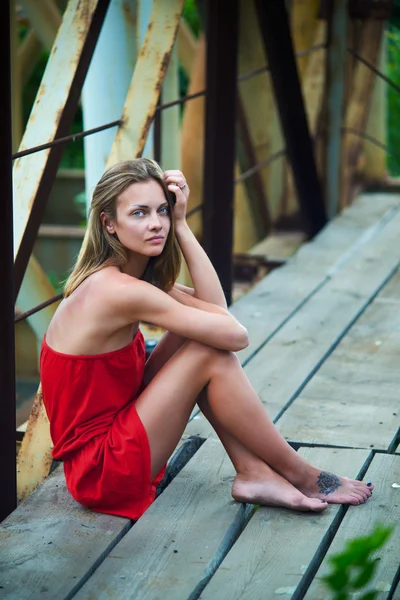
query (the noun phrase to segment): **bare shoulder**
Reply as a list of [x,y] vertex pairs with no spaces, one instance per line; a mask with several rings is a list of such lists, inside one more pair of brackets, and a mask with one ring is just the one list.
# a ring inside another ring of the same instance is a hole
[[91,276],[93,278],[91,283],[93,288],[91,291],[101,293],[103,297],[120,304],[126,302],[130,303],[136,299],[141,301],[144,295],[160,292],[155,286],[132,276],[124,273],[113,267],[107,267]]
[[168,296],[166,293],[149,283],[122,272],[118,269],[114,267],[107,267],[96,273],[91,276],[92,280],[89,284],[88,293],[92,298],[102,299],[103,310],[118,320],[121,320],[121,324],[125,324],[138,321],[142,318],[143,307],[160,306]]
[[141,282],[139,280],[121,272],[117,267],[106,267],[89,276],[86,282],[86,287],[85,292],[90,296],[95,296],[104,303],[118,303],[123,302],[127,291],[131,293],[136,289],[136,284]]

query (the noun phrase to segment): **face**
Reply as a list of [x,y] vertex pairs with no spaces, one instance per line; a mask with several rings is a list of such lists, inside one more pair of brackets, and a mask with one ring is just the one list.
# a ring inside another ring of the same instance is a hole
[[130,185],[119,197],[117,201],[117,220],[108,220],[102,221],[110,233],[116,233],[120,242],[130,252],[150,257],[160,255],[165,245],[171,225],[169,207],[162,188],[154,179]]

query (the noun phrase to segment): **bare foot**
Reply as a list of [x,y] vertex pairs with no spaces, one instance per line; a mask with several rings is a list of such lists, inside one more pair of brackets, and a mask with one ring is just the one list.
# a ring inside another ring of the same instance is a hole
[[316,498],[308,497],[302,493],[284,478],[268,467],[268,470],[264,471],[261,478],[259,473],[255,474],[238,474],[234,481],[232,489],[232,495],[234,499],[240,502],[245,502],[267,506],[277,506],[284,507],[300,511],[309,511],[320,512],[326,509],[328,506],[327,502]]
[[372,495],[372,491],[374,487],[372,483],[368,484],[364,482],[347,478],[348,477],[340,477],[332,473],[321,470],[315,467],[311,467],[303,481],[296,486],[302,493],[311,498],[319,499],[331,503],[358,505],[363,503]]

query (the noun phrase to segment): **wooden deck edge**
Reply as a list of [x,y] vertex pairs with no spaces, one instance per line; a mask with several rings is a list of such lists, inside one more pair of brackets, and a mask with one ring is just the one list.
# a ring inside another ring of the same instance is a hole
[[206,440],[207,439],[196,436],[189,436],[187,439],[181,438],[181,439],[176,449],[169,460],[166,473],[158,488],[156,497],[160,496],[162,493],[179,473],[196,453]]
[[[55,463],[55,468],[51,473],[17,509],[10,514],[0,525],[0,530],[11,531],[16,527],[17,531],[20,523],[25,518],[21,516],[21,510],[28,514],[33,510],[36,518],[40,517],[35,509],[36,502],[40,511],[41,505],[45,511],[47,507],[40,500],[40,495],[55,487],[60,488],[61,481],[65,489],[58,489],[57,494],[61,494],[61,500],[58,514],[60,518],[59,523],[65,515],[65,505],[74,504],[79,512],[79,507],[65,487],[65,480],[62,463]],[[76,582],[71,580],[72,587],[63,593],[64,600],[71,600],[85,584],[117,545],[134,526],[135,522],[130,520],[116,517],[110,517],[121,521],[115,528],[114,532],[110,534],[110,540],[85,568],[81,576],[78,575]],[[166,474],[159,487],[158,495],[162,494],[169,485],[199,449],[205,440],[195,436],[191,436],[180,443],[168,463]],[[88,512],[90,522],[87,526],[90,530],[93,526],[92,522],[98,520],[102,523],[111,516],[100,513],[96,513],[81,507],[83,516],[78,516],[78,520],[84,522]],[[7,553],[6,543],[0,537],[0,563],[10,564],[10,558]],[[12,597],[17,597],[18,590],[5,590],[5,598]],[[40,560],[44,559],[43,554],[47,552],[54,553],[54,545],[44,547]],[[42,579],[46,579],[47,574],[43,573]],[[88,543],[93,544],[93,540]],[[49,578],[52,573],[48,573]]]
[[388,448],[387,453],[391,454],[395,454],[398,447],[399,447],[400,443],[400,428],[399,428],[390,444]]
[[[367,224],[364,228],[359,228],[358,233],[349,247],[340,249],[337,254],[326,268],[322,269],[320,274],[316,275],[317,283],[306,292],[304,297],[276,326],[270,333],[259,342],[251,343],[249,347],[239,353],[243,367],[256,355],[305,304],[329,282],[336,272],[342,268],[362,247],[373,239],[396,215],[400,210],[400,202],[395,204],[387,206],[374,223]],[[361,209],[365,200],[362,196],[358,202],[347,209],[332,221],[312,240],[302,245],[297,253],[290,258],[283,267],[274,270],[257,283],[251,290],[242,296],[230,306],[230,311],[246,327],[250,326],[253,321],[247,319],[246,313],[242,314],[242,306],[250,301],[255,304],[259,296],[264,296],[266,292],[276,284],[276,277],[280,278],[286,269],[294,269],[297,273],[306,272],[311,262],[310,251],[314,254],[323,239],[336,229],[341,220],[346,218]]]
[[239,509],[234,519],[228,529],[212,559],[209,562],[201,579],[189,595],[187,600],[197,600],[223,561],[225,557],[231,549],[257,509],[254,505],[246,504],[242,504]]
[[380,283],[365,301],[353,317],[342,330],[319,361],[315,365],[308,375],[297,389],[292,396],[276,415],[273,420],[275,424],[288,409],[306,386],[337,347],[353,326],[360,318],[378,295],[400,268],[400,261]]
[[97,558],[87,570],[81,578],[69,592],[65,596],[64,600],[71,600],[76,594],[90,578],[97,569],[114,548],[122,539],[134,525],[133,521],[128,521],[125,525],[109,544]]
[[378,523],[383,526],[392,528],[392,533],[385,548],[380,550],[380,555],[377,559],[376,571],[364,591],[369,595],[374,591],[376,597],[395,600],[399,587],[399,555],[398,538],[397,491],[392,489],[392,480],[397,480],[400,464],[394,455],[379,453],[373,453],[373,458],[364,474],[360,474],[359,478],[376,482],[376,490],[379,496],[369,500],[364,510],[364,515],[360,514],[359,508],[350,506],[336,535],[329,549],[329,554],[325,556],[310,586],[301,597],[310,600],[323,597],[325,586],[322,585],[322,578],[331,572],[330,558],[344,550],[350,540],[366,535],[370,535],[373,529]]
[[[166,473],[157,491],[157,498],[163,492],[194,455],[204,442],[206,440],[196,436],[192,436],[181,443],[172,456],[168,464]],[[65,600],[71,600],[89,579],[96,570],[103,562],[115,547],[136,523],[129,521],[95,561],[85,574],[69,593],[65,596]]]
[[400,564],[392,582],[390,590],[387,597],[387,600],[395,600],[400,597]]
[[[243,504],[228,528],[218,548],[211,559],[210,559],[202,577],[188,596],[186,600],[198,600],[206,587],[210,582],[220,566],[239,538],[241,534],[249,524],[251,520],[258,510],[258,506],[246,504]],[[312,582],[338,530],[347,512],[349,505],[342,505],[329,526],[313,556],[293,595],[290,600],[301,600]],[[368,455],[358,472],[355,478],[362,480],[373,460],[375,454],[372,450]]]

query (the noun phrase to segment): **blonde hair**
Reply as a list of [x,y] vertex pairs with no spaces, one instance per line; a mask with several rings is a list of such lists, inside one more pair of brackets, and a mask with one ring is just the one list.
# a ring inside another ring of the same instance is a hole
[[75,265],[64,286],[64,297],[68,297],[87,277],[103,268],[110,266],[123,266],[127,261],[127,253],[125,247],[121,244],[116,235],[110,234],[103,225],[100,216],[104,212],[108,219],[116,219],[117,198],[131,184],[152,179],[158,182],[162,188],[168,203],[171,220],[171,225],[168,237],[162,253],[156,257],[151,257],[142,278],[163,290],[168,291],[174,284],[179,273],[181,258],[179,246],[175,235],[172,194],[166,186],[161,168],[155,161],[145,158],[140,158],[117,163],[106,170],[96,186],[93,194],[85,236]]

